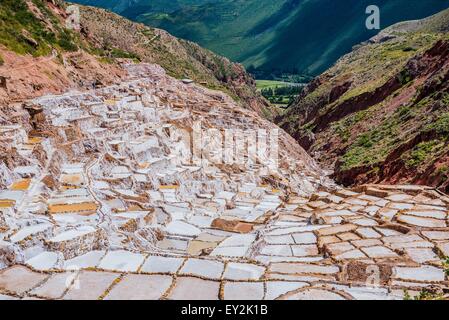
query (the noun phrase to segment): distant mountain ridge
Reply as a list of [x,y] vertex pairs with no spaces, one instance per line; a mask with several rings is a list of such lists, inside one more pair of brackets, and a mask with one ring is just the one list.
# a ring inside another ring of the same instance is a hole
[[374,4],[381,8],[381,25],[382,29],[400,21],[418,19],[431,15],[449,7],[449,0],[313,0],[184,0],[171,1],[157,0],[114,1],[110,0],[78,0],[78,2],[105,7],[134,20],[153,26],[162,28],[179,37],[194,41],[211,50],[243,64],[252,71],[257,70],[266,76],[275,73],[286,72],[315,76],[326,70],[341,56],[351,51],[353,46],[377,34],[378,30],[367,30],[365,26],[366,14],[366,6]]

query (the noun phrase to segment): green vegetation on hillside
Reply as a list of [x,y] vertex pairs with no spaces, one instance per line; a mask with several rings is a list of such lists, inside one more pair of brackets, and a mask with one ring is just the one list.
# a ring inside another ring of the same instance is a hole
[[32,12],[24,0],[2,0],[0,8],[0,44],[17,53],[22,54],[31,54],[34,56],[48,55],[51,51],[53,47],[65,51],[74,51],[78,49],[76,36],[69,30],[62,27],[60,22],[56,16],[51,12],[41,0],[32,0],[32,4],[38,12],[48,20],[49,25]]
[[[436,93],[429,98],[424,100],[417,104],[414,103],[398,108],[394,114],[385,118],[381,124],[359,135],[355,141],[351,143],[341,159],[341,170],[348,170],[356,167],[373,165],[384,162],[386,157],[409,139],[418,134],[425,134],[431,132],[433,139],[421,142],[404,153],[401,157],[407,168],[412,169],[425,168],[443,154],[449,151],[449,113],[441,113],[435,110],[433,112],[435,119],[431,124],[428,124],[429,112],[438,102],[441,97]],[[380,114],[385,104],[380,104],[371,109],[357,113],[343,119],[338,123],[345,123],[349,125],[345,130],[340,131],[341,136],[347,138],[343,142],[348,142],[348,138],[350,134],[351,126],[355,124],[359,121],[364,121],[368,112],[373,115]],[[340,125],[334,125],[336,131],[344,126]],[[353,119],[353,123],[348,119]]]
[[407,168],[417,168],[422,164],[428,161],[429,158],[436,154],[444,148],[446,142],[438,140],[433,140],[429,141],[423,142],[415,146],[410,152],[403,156],[403,158],[405,161]]
[[292,84],[285,82],[281,81],[267,80],[258,80],[256,81],[257,87],[257,89],[261,90],[271,88],[273,88],[277,86],[281,87],[282,86],[287,86]]

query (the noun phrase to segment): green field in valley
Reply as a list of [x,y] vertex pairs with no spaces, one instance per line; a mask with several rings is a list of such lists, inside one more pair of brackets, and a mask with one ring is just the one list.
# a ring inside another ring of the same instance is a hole
[[263,96],[273,104],[281,106],[285,106],[289,104],[293,101],[296,96],[300,93],[303,87],[303,84],[286,82],[281,81],[269,80],[256,80],[257,90],[262,93]]
[[270,80],[256,80],[257,89],[260,90],[265,89],[278,87],[282,87],[294,85],[298,85],[296,84],[287,82]]

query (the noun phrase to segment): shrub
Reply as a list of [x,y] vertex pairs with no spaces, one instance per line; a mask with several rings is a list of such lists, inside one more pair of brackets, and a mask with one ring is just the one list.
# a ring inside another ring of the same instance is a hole
[[[76,44],[76,40],[70,32],[62,27],[60,22],[47,6],[42,0],[33,0],[33,2],[41,12],[45,21],[43,21],[32,13],[24,0],[2,0],[0,7],[0,43],[7,47],[8,49],[20,54],[31,54],[34,56],[38,56],[50,54],[52,47],[58,47],[67,51],[76,51],[78,48]],[[52,25],[52,29],[47,25]]]
[[78,48],[73,39],[73,38],[70,33],[66,31],[62,31],[58,40],[58,44],[63,50],[68,51],[73,51],[71,52],[78,50]]
[[120,49],[114,48],[113,48],[111,52],[111,57],[116,58],[121,58],[132,59],[140,61],[141,60],[139,56],[133,53],[124,51]]
[[405,85],[411,81],[413,80],[412,76],[408,70],[404,70],[399,73],[398,78],[399,82],[403,85]]
[[449,134],[449,113],[444,113],[432,124],[426,127],[426,131],[434,131],[439,134],[444,135],[445,135]]
[[433,141],[423,142],[414,147],[409,154],[405,162],[408,168],[417,167],[424,162],[427,158],[433,156],[431,155],[440,150],[440,148],[444,146],[444,143],[442,143],[438,140],[431,140]]

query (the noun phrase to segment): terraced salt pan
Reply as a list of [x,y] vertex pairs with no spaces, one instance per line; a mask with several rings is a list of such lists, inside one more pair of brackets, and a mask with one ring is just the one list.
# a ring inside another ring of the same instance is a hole
[[[268,244],[294,244],[295,242],[294,237],[293,239],[292,235],[284,235],[280,236],[266,236],[264,239],[264,241]],[[308,241],[307,238],[306,241]]]
[[185,251],[187,250],[189,242],[186,238],[186,240],[167,238],[163,240],[158,242],[157,244],[158,248],[165,250]]
[[141,268],[141,272],[152,273],[176,273],[181,266],[185,259],[183,258],[178,258],[158,256],[149,256]]
[[211,256],[222,257],[235,257],[233,258],[242,257],[246,257],[246,256],[248,252],[248,247],[236,246],[238,247],[217,247],[212,251]]
[[288,234],[305,232],[310,231],[318,230],[324,228],[329,227],[329,225],[309,225],[307,226],[294,227],[284,228],[278,228],[273,230],[266,233],[266,235],[272,236],[279,235],[284,235]]
[[434,246],[431,242],[425,241],[416,241],[414,242],[394,243],[389,245],[392,249],[396,250],[397,249],[416,248],[433,248]]
[[10,268],[0,271],[0,288],[9,292],[21,295],[30,290],[48,278],[48,275],[43,274],[34,272],[23,266],[15,266]]
[[283,295],[287,293],[304,287],[309,285],[308,283],[304,282],[294,282],[274,281],[270,281],[266,283],[266,293],[264,299],[267,300],[274,300]]
[[394,296],[389,294],[388,290],[384,288],[368,287],[349,287],[338,285],[334,285],[332,286],[338,290],[347,292],[352,297],[357,300],[402,300],[403,298],[398,296]]
[[208,260],[196,259],[190,258],[192,259],[188,259],[179,272],[180,274],[187,275],[194,275],[206,278],[211,279],[219,280],[224,270],[224,264],[220,262]]
[[200,216],[194,215],[196,216],[194,216],[188,220],[189,222],[197,227],[202,228],[209,228],[211,225],[213,220],[214,219],[210,217]]
[[316,237],[313,233],[309,232],[307,233],[297,233],[292,235],[293,238],[296,244],[313,244],[317,242],[317,238]]
[[415,216],[422,217],[426,218],[426,217],[438,219],[446,219],[447,215],[447,213],[443,211],[414,211],[410,210],[405,212],[407,213],[405,214]]
[[380,238],[383,236],[380,234],[372,228],[358,228],[356,231],[356,233],[365,238]]
[[128,251],[121,250],[117,251],[112,251],[108,252],[104,258],[103,258],[98,266],[98,268],[106,270],[116,271],[131,272],[136,272],[141,265],[144,261],[146,256],[143,254],[139,254],[130,252]]
[[61,259],[60,254],[53,252],[43,252],[38,255],[26,261],[26,264],[36,270],[48,270],[56,268],[59,268],[61,265]]
[[25,193],[23,191],[15,190],[0,190],[0,200],[11,200],[15,202],[15,203],[19,203],[23,198]]
[[391,203],[387,206],[390,208],[400,210],[404,210],[411,209],[415,206],[413,204],[405,203]]
[[386,258],[399,257],[396,253],[389,249],[382,246],[377,246],[373,247],[366,247],[361,249],[368,257],[373,258]]
[[251,282],[247,283],[243,283],[237,282],[233,283],[225,283],[224,290],[224,300],[240,300],[238,301],[247,300],[262,300],[264,296],[264,284],[260,282],[252,283]]
[[42,297],[46,299],[58,299],[62,297],[66,291],[68,289],[72,286],[74,281],[76,281],[76,274],[71,272],[66,272],[62,273],[56,273],[51,276],[45,283],[31,291],[30,294],[34,296]]
[[220,247],[233,247],[242,246],[246,247],[250,245],[255,241],[256,237],[254,234],[249,234],[245,235],[234,235],[230,237],[229,237],[222,242],[221,241]]
[[433,261],[437,263],[440,259],[439,258],[431,248],[410,248],[405,250],[407,254],[411,259],[420,264]]
[[66,260],[64,264],[64,269],[67,270],[77,270],[87,268],[93,268],[97,267],[101,260],[105,255],[107,251],[92,251],[82,255],[69,260]]
[[216,281],[205,281],[197,278],[189,277],[178,277],[175,286],[168,297],[169,299],[174,300],[219,300],[219,294],[220,282]]
[[260,254],[264,255],[273,256],[284,256],[288,257],[289,256],[293,256],[292,248],[288,245],[266,245],[260,252]]
[[188,208],[178,206],[170,205],[165,205],[164,208],[171,216],[173,220],[181,220],[185,219],[187,215],[191,213],[191,210]]
[[227,266],[223,277],[224,279],[233,280],[257,280],[265,273],[265,268],[253,264],[237,263],[230,262]]
[[94,215],[90,216],[86,216],[75,214],[65,213],[67,214],[53,214],[52,216],[55,221],[60,225],[62,226],[67,225],[76,225],[80,223],[91,224],[95,224],[98,220],[98,216]]
[[335,257],[335,259],[340,260],[347,260],[358,259],[362,259],[366,258],[366,255],[362,254],[364,253],[357,249],[353,250],[351,250],[340,254]]
[[424,281],[431,282],[444,281],[445,277],[442,269],[430,266],[422,266],[417,268],[405,267],[395,267],[395,277],[399,279],[414,281]]
[[98,300],[103,293],[107,290],[120,275],[116,273],[101,272],[81,271],[76,279],[76,285],[72,286],[63,297],[63,299],[68,300]]
[[449,232],[447,231],[423,231],[422,234],[432,240],[449,240]]
[[183,221],[178,221],[178,220],[172,222],[168,224],[166,228],[166,232],[173,235],[179,235],[192,237],[197,236],[202,232],[201,229],[198,228],[190,224]]
[[48,224],[37,224],[32,226],[31,226],[20,229],[19,231],[12,236],[11,235],[10,241],[14,243],[20,242],[21,241],[28,237],[41,232],[45,232],[50,230],[52,229],[52,225]]
[[282,300],[346,300],[344,296],[340,294],[334,292],[330,290],[326,290],[319,288],[304,288],[296,292],[292,292],[285,295],[280,298]]
[[291,257],[281,256],[273,256],[259,255],[255,257],[255,260],[261,263],[265,264],[283,262],[294,262],[311,263],[318,262],[324,260],[324,256],[308,257],[297,257],[289,256]]
[[411,200],[413,197],[407,194],[396,194],[386,197],[386,200],[389,200],[395,202],[403,202],[409,200]]
[[142,219],[146,217],[149,213],[149,211],[129,211],[131,212],[126,212],[115,214],[114,217],[122,218],[127,219]]
[[115,286],[111,290],[103,300],[155,300],[160,299],[165,292],[170,288],[173,280],[171,277],[158,275],[150,276],[138,275],[130,274],[132,275],[127,275]]
[[302,257],[312,256],[316,256],[320,254],[316,245],[293,245],[292,244],[291,249],[293,253],[293,256]]
[[336,266],[327,266],[311,264],[289,263],[277,263],[270,266],[270,271],[275,273],[294,274],[310,273],[313,274],[335,274],[340,272],[340,268]]
[[81,237],[88,234],[96,231],[97,230],[93,227],[89,226],[83,226],[76,229],[69,230],[61,233],[54,237],[48,240],[51,242],[61,242],[70,240],[79,237]]
[[415,226],[421,227],[434,228],[445,228],[447,227],[446,222],[445,220],[440,220],[429,218],[424,218],[402,214],[398,217],[398,221]]

